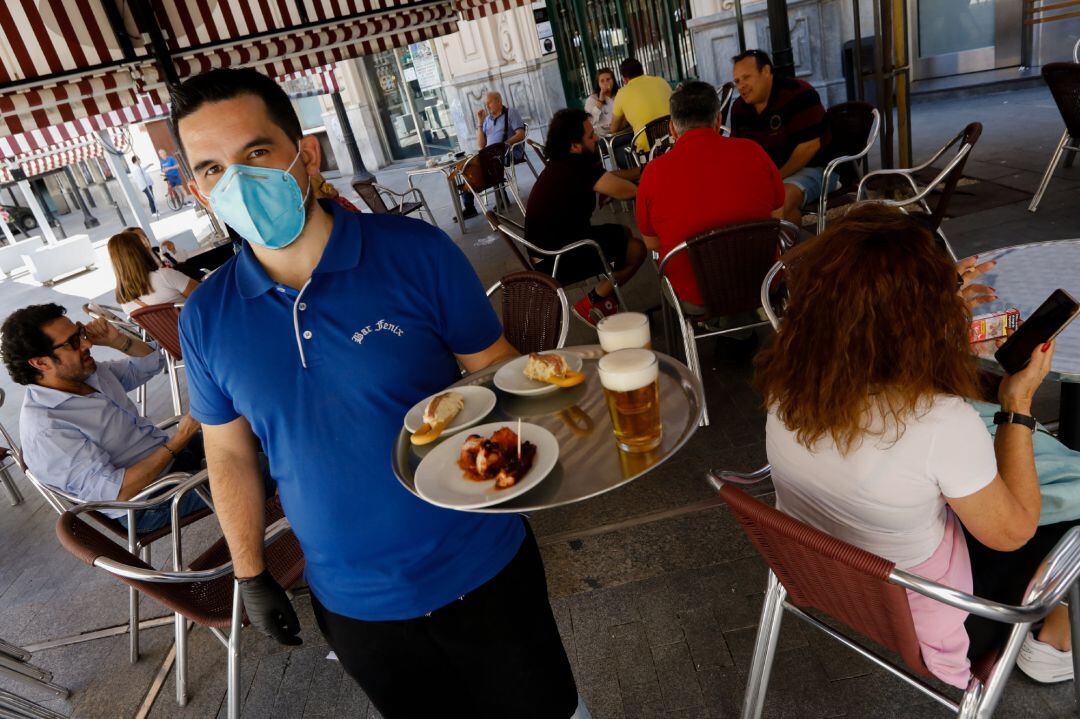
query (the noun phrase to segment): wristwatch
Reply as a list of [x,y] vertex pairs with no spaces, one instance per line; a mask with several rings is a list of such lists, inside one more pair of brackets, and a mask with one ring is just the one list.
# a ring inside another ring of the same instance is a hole
[[1000,411],[994,414],[993,421],[995,425],[1012,424],[1019,424],[1029,428],[1033,433],[1036,428],[1036,420],[1032,416],[1014,412]]

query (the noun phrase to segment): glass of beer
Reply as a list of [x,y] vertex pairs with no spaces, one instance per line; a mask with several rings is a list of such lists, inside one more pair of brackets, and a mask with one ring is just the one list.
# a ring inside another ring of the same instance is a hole
[[660,445],[662,434],[658,383],[659,367],[656,355],[650,350],[633,348],[617,350],[602,357],[598,364],[599,376],[611,417],[617,443],[620,449],[634,453],[651,451]]
[[624,312],[605,317],[597,323],[596,328],[602,350],[607,353],[629,348],[640,349],[638,348],[651,349],[651,339],[648,316],[637,312]]

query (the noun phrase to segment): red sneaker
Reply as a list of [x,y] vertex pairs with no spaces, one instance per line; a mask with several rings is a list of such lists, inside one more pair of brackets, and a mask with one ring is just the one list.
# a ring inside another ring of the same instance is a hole
[[613,297],[603,297],[599,303],[594,303],[588,295],[588,294],[576,303],[573,308],[574,313],[581,319],[589,324],[594,326],[602,319],[607,316],[617,313],[619,309],[618,301]]

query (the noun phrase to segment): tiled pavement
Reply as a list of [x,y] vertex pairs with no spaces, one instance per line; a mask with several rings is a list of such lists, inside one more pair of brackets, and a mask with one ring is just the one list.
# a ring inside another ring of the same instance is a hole
[[[712,425],[699,431],[679,454],[651,476],[593,501],[538,514],[531,519],[545,560],[553,606],[580,689],[595,719],[737,717],[764,586],[764,569],[737,526],[701,479],[706,467],[755,468],[764,462],[762,419],[746,360],[715,353],[706,343],[702,348]],[[0,509],[0,636],[24,646],[123,623],[125,591],[102,573],[85,568],[56,545],[50,510],[28,493],[24,506]],[[146,715],[138,712],[171,646],[171,626],[143,632],[143,660],[128,665],[126,635],[38,651],[34,660],[75,691],[69,701],[46,704],[76,717],[224,717],[225,651],[207,631],[195,630],[190,637],[189,701],[185,709],[175,705],[171,673]],[[769,717],[936,717],[948,714],[859,657],[787,617],[765,712]],[[969,168],[970,175],[1031,192],[1061,127],[1044,91],[1029,90],[915,106],[916,146],[923,156],[974,117],[987,126]],[[328,651],[315,626],[307,596],[296,599],[304,630],[304,645],[289,652],[249,632],[245,633],[244,717],[377,717],[362,693],[326,655]],[[1014,243],[1080,235],[1076,203],[1080,170],[1061,170],[1037,215],[1026,213],[1026,199],[947,222],[946,231],[961,254]],[[1071,684],[1043,687],[1014,675],[998,717],[1076,717]],[[452,233],[488,284],[512,265],[504,248],[473,222],[468,234]],[[56,297],[74,308],[83,298],[9,281],[0,283],[0,301],[5,308]],[[634,307],[655,305],[656,281],[643,271],[626,289]],[[444,188],[436,184],[423,186],[440,218],[450,216]],[[166,414],[167,394],[160,380],[151,392],[155,417]],[[405,185],[403,169],[380,172],[380,180],[396,187]],[[1039,407],[1045,417],[1057,411],[1053,392],[1044,393]],[[591,342],[588,331],[575,323],[569,344]],[[0,413],[7,424],[15,415],[11,401]],[[145,617],[163,613],[147,601]],[[0,384],[15,398],[19,393],[0,377]],[[770,499],[768,485],[757,490]]]

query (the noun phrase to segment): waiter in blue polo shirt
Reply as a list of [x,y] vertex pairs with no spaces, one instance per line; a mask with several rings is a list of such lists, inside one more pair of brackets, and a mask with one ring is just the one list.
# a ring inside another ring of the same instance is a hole
[[274,81],[252,70],[217,70],[189,79],[173,93],[172,118],[194,174],[188,189],[246,240],[242,250],[192,293],[180,318],[193,417],[202,422],[211,486],[248,615],[255,627],[284,644],[298,644],[299,621],[285,593],[265,569],[262,550],[264,496],[255,455],[259,443],[267,452],[286,514],[304,550],[315,618],[338,658],[386,719],[441,717],[586,718],[548,601],[542,562],[533,536],[523,518],[454,512],[430,506],[401,488],[390,468],[391,448],[408,407],[458,379],[458,363],[473,372],[514,354],[467,259],[443,232],[423,222],[389,215],[354,214],[333,203],[315,202],[310,178],[319,171],[321,155],[317,138],[305,137],[287,95]]

